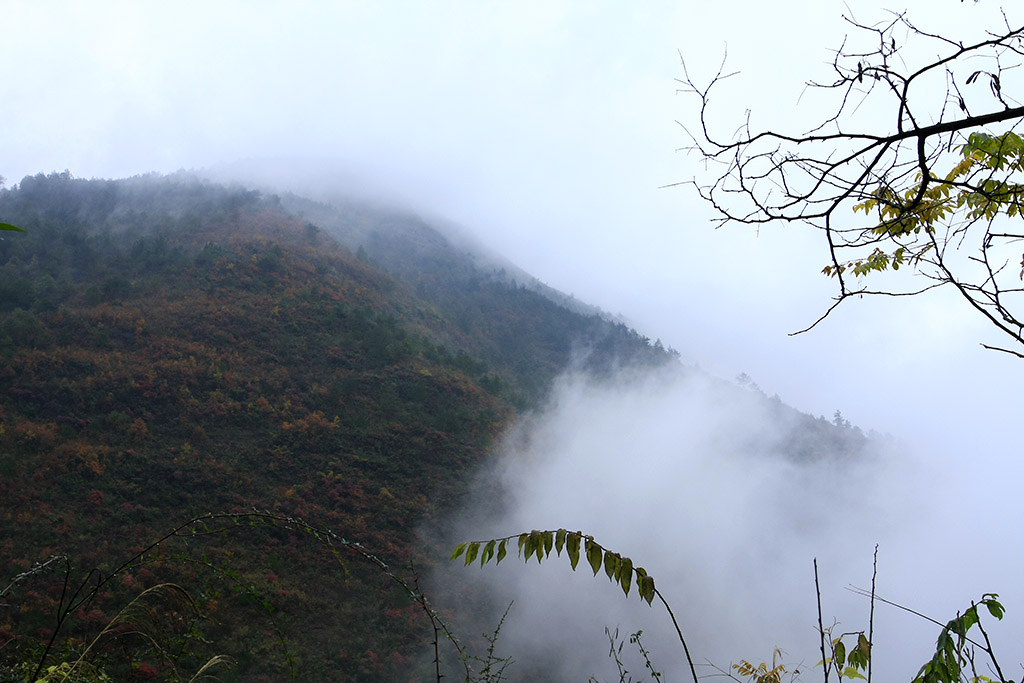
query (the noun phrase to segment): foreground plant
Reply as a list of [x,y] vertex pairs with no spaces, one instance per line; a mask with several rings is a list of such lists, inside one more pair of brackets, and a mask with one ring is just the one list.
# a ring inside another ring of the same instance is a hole
[[[182,587],[168,583],[164,583],[145,589],[123,608],[89,643],[75,659],[48,666],[42,671],[38,663],[32,679],[39,683],[62,683],[66,682],[101,683],[112,680],[101,665],[89,660],[90,655],[108,642],[127,636],[142,638],[147,651],[155,655],[171,673],[172,680],[193,682],[210,675],[215,668],[232,666],[233,659],[223,655],[212,656],[187,679],[182,676],[177,667],[178,653],[171,651],[175,643],[168,636],[165,621],[166,613],[152,604],[156,600],[166,600],[173,604],[170,615],[180,623],[183,613],[198,619],[200,612],[193,598]],[[154,672],[150,666],[139,661],[132,669],[132,674],[146,677]]]
[[[256,510],[249,512],[208,514],[185,521],[106,572],[93,568],[80,575],[65,554],[53,557],[14,577],[0,592],[0,606],[9,608],[15,589],[54,570],[62,574],[59,600],[47,618],[52,627],[37,648],[35,638],[20,634],[0,643],[0,652],[9,663],[6,669],[0,663],[0,680],[54,683],[58,681],[100,683],[111,679],[104,664],[104,654],[115,641],[132,660],[132,675],[159,677],[178,682],[209,676],[215,667],[230,666],[231,658],[221,655],[205,659],[190,678],[179,672],[181,661],[195,661],[194,644],[207,644],[196,628],[202,611],[192,596],[177,584],[163,583],[143,590],[95,635],[83,642],[69,634],[73,623],[117,580],[146,565],[180,563],[208,568],[260,608],[280,642],[291,679],[299,673],[269,599],[229,567],[216,566],[211,560],[164,552],[173,539],[197,539],[252,528],[292,531],[306,536],[327,549],[344,576],[348,571],[343,554],[372,566],[403,590],[407,597],[425,613],[433,629],[434,675],[437,681],[442,680],[439,640],[446,639],[453,645],[465,670],[465,681],[476,680],[470,664],[478,662],[484,666],[483,680],[499,680],[509,661],[494,656],[493,641],[485,659],[470,656],[421,591],[415,578],[407,579],[394,572],[385,561],[358,542],[351,541],[331,529],[285,515]],[[143,660],[153,655],[164,667],[163,675]]]
[[[945,624],[876,594],[877,546],[870,590],[853,589],[869,599],[870,610],[868,630],[835,634],[837,623],[825,628],[822,621],[821,596],[815,560],[815,586],[818,599],[818,627],[822,659],[818,663],[822,670],[823,683],[828,683],[833,674],[840,683],[845,679],[862,679],[872,683],[873,628],[875,603],[879,602],[908,612],[942,627],[937,642],[934,656],[920,668],[912,683],[1018,683],[1005,677],[987,632],[981,623],[980,608],[985,608],[991,617],[1000,621],[1006,611],[995,593],[987,593]],[[601,571],[628,596],[635,576],[638,595],[650,605],[657,596],[671,617],[694,683],[699,682],[692,657],[678,622],[670,606],[645,569],[635,565],[631,559],[607,549],[581,531],[554,530],[533,531],[482,541],[467,541],[455,546],[450,561],[463,557],[466,566],[478,561],[481,567],[492,560],[497,564],[507,557],[509,544],[515,542],[518,556],[527,563],[533,557],[539,563],[565,551],[572,569],[576,570],[581,558],[585,558],[595,577]],[[755,664],[744,659],[731,667],[734,672],[716,668],[716,675],[723,675],[741,683],[780,683],[787,669],[781,658],[782,650],[775,648],[770,665],[766,662]],[[640,640],[640,631],[629,639],[638,646],[654,679],[661,680]],[[625,672],[620,661],[621,645],[616,649],[617,630],[614,636],[606,630],[612,643],[611,655],[619,667],[620,679],[625,680]],[[978,672],[978,653],[983,655],[995,679]],[[981,641],[971,637],[972,628],[981,634]],[[791,677],[796,681],[800,671],[794,670]]]
[[617,584],[628,598],[635,578],[638,596],[650,605],[656,596],[669,614],[684,652],[694,683],[699,679],[687,644],[677,620],[668,602],[656,587],[654,580],[643,567],[635,566],[630,558],[607,549],[595,541],[593,537],[580,532],[560,529],[541,531],[537,530],[484,541],[470,541],[459,544],[452,553],[451,560],[464,556],[464,564],[468,566],[478,559],[481,567],[493,559],[497,565],[507,556],[509,543],[515,541],[519,557],[527,562],[534,557],[539,564],[554,553],[560,557],[564,548],[571,567],[575,571],[581,558],[585,558],[595,577],[602,570],[613,584]]

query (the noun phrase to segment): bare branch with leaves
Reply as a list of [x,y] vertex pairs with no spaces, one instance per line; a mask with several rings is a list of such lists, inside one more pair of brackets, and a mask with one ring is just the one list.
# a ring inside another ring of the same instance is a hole
[[[707,84],[697,84],[683,63],[682,91],[698,98],[697,123],[684,126],[692,141],[686,149],[700,157],[707,174],[688,182],[717,214],[719,224],[801,223],[822,231],[829,253],[821,271],[837,283],[836,303],[803,332],[814,327],[842,302],[858,295],[912,296],[940,286],[950,286],[1012,342],[1009,352],[1024,357],[1024,246],[1024,228],[1018,223],[1024,216],[1024,138],[1020,135],[1024,106],[1012,96],[1014,71],[1024,65],[1024,27],[1012,27],[1004,15],[1004,25],[969,44],[919,29],[902,13],[880,24],[869,25],[844,16],[853,33],[836,52],[831,64],[832,80],[807,83],[807,88],[832,98],[832,112],[805,133],[753,129],[749,115],[734,136],[721,136],[715,125],[722,117],[711,109],[711,93],[733,75],[722,66]],[[868,277],[905,267],[924,278],[880,279]]]

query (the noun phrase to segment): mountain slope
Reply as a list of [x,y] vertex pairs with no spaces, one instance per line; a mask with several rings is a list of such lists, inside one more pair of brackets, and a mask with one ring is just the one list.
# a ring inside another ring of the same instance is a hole
[[[452,305],[419,295],[398,279],[362,261],[321,231],[283,211],[275,198],[186,180],[83,181],[59,175],[29,178],[0,197],[3,215],[29,231],[3,243],[0,393],[3,397],[0,487],[4,502],[0,555],[12,575],[57,552],[69,552],[79,568],[106,568],[178,522],[207,511],[269,509],[327,524],[402,563],[420,557],[413,548],[415,527],[448,508],[525,395],[535,396],[569,358],[576,335],[596,323],[560,310],[542,297],[502,284],[489,285],[466,299],[490,312],[488,326],[521,324],[521,338],[539,340],[492,372],[487,366],[515,336],[511,331],[483,331],[452,320]],[[285,595],[276,618],[303,633],[315,622],[329,638],[303,636],[294,646],[301,676],[341,681],[406,671],[400,659],[421,647],[427,630],[400,595],[382,591],[375,572],[331,572],[322,552],[272,534],[243,542],[229,537],[191,553],[180,562],[162,561],[161,572],[212,595],[228,593],[220,578],[194,569],[198,551],[264,592]],[[238,677],[286,666],[269,625],[258,635],[239,636],[233,625],[249,619],[242,604],[209,609],[211,633],[230,650],[265,654],[235,670]],[[25,634],[40,616],[2,615],[5,633]],[[98,610],[108,618],[131,591],[123,591]],[[317,599],[336,592],[344,585],[346,608]],[[660,355],[638,340],[631,343],[654,362]]]
[[[387,558],[396,573],[413,578],[445,555],[415,546],[417,526],[439,526],[462,498],[496,438],[523,409],[539,405],[553,379],[570,365],[601,374],[628,363],[651,366],[673,361],[673,355],[615,322],[570,311],[470,259],[424,222],[408,216],[334,207],[208,183],[184,176],[84,181],[65,174],[25,178],[15,189],[0,191],[0,217],[29,231],[0,241],[0,562],[11,577],[58,553],[68,553],[75,581],[97,567],[103,575],[177,523],[211,511],[267,510],[325,525]],[[204,619],[181,664],[194,670],[202,656],[224,651],[240,660],[221,680],[279,680],[293,669],[302,680],[423,680],[416,657],[428,647],[431,633],[423,614],[380,570],[351,556],[336,558],[321,538],[273,527],[251,528],[242,522],[225,531],[170,540],[125,571],[75,618],[58,658],[94,635],[139,591],[163,581],[177,581],[198,598]],[[38,572],[11,590],[0,611],[0,659],[26,658],[49,638],[64,576]],[[161,664],[155,654],[134,662],[128,649],[107,648],[107,670],[129,676]],[[806,432],[795,411],[779,404],[780,419],[792,420],[794,445]],[[812,422],[849,452],[861,442]]]
[[350,200],[327,204],[288,194],[281,198],[282,205],[295,215],[301,216],[413,289],[417,296],[430,302],[443,317],[455,324],[448,328],[446,342],[457,346],[505,373],[517,378],[517,386],[532,404],[543,397],[552,378],[572,363],[587,371],[608,371],[621,359],[658,365],[672,356],[650,346],[649,342],[621,323],[611,321],[596,308],[588,307],[548,287],[468,243],[449,237],[419,217]]

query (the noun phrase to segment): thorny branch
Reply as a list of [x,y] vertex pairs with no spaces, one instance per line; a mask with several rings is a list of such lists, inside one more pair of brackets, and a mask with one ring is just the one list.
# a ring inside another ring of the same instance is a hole
[[[711,107],[711,92],[736,73],[725,72],[725,60],[707,84],[697,84],[684,63],[680,91],[697,97],[696,123],[682,124],[692,142],[685,149],[704,161],[704,177],[675,185],[692,185],[717,214],[716,224],[802,223],[823,231],[828,243],[828,261],[822,272],[836,279],[838,290],[834,304],[816,321],[795,335],[814,328],[846,299],[864,295],[911,296],[947,284],[1016,345],[1024,346],[1024,250],[1024,229],[1015,226],[1024,214],[1024,165],[1018,152],[998,149],[965,165],[974,133],[1006,140],[1023,126],[1024,106],[1012,96],[1014,70],[1024,65],[1024,27],[1013,28],[1004,15],[1002,27],[969,44],[919,29],[903,14],[893,14],[888,21],[872,26],[844,16],[852,31],[831,60],[829,82],[807,82],[808,90],[832,97],[832,113],[802,135],[772,130],[754,131],[748,112],[743,124],[733,136],[720,136],[715,125],[721,118]],[[928,281],[868,288],[863,281],[871,271],[896,270],[904,263]],[[922,55],[931,55],[918,65],[907,65]],[[858,218],[853,207],[862,209],[868,220]],[[1013,153],[1015,164],[1004,161]]]

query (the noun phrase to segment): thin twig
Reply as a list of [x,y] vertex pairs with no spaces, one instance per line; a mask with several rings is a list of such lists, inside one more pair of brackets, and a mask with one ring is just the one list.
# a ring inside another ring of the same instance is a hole
[[1006,681],[1005,677],[998,662],[988,634],[979,618],[977,625],[983,635],[985,642],[985,650],[989,656],[990,659],[1001,682],[1005,683]]
[[869,630],[868,639],[869,651],[867,671],[867,683],[871,683],[872,677],[873,645],[873,622],[875,602],[878,552],[878,544],[874,546],[873,563],[873,569],[871,587],[869,618]]
[[655,588],[655,593],[661,601],[666,609],[675,628],[679,639],[683,647],[685,655],[694,683],[698,683],[698,679],[693,661],[687,644],[680,627],[671,608],[659,590]]
[[825,642],[825,632],[823,624],[821,600],[821,595],[818,572],[817,560],[815,557],[813,561],[817,604],[817,610],[820,640],[820,647],[821,651],[824,675],[824,683],[828,683],[829,675],[829,667],[827,661]]
[[[935,282],[935,286],[952,284],[973,308],[1019,347],[1024,346],[1023,324],[1005,305],[1008,293],[1018,291],[1005,264],[1021,258],[1003,244],[993,245],[991,236],[1017,236],[988,230],[993,219],[1024,213],[1024,161],[1017,129],[1024,125],[1024,109],[1000,87],[1003,73],[1024,65],[1024,50],[1019,48],[1024,26],[999,28],[980,41],[966,44],[919,29],[902,14],[894,14],[891,20],[875,26],[845,18],[854,28],[878,40],[876,48],[857,52],[844,41],[831,61],[837,79],[831,83],[809,82],[808,87],[833,91],[838,99],[830,116],[804,134],[752,128],[749,111],[734,134],[720,137],[713,129],[719,118],[711,111],[712,89],[727,79],[724,63],[706,85],[696,83],[683,65],[682,91],[697,98],[696,125],[680,124],[692,143],[686,149],[701,156],[710,178],[686,181],[716,213],[715,224],[739,223],[755,228],[768,223],[801,223],[826,233],[829,263],[822,271],[837,278],[837,298],[819,318],[793,335],[815,328],[847,298],[863,295],[914,296],[932,287],[910,291],[899,284],[882,291],[851,290],[842,270],[852,267],[859,280],[875,271],[897,270],[900,265]],[[969,85],[984,73],[997,106],[967,106],[956,75],[982,57],[995,60],[993,70],[974,70],[964,85]],[[939,43],[937,55],[920,66],[903,64],[894,33],[904,27],[908,38]],[[889,109],[892,123],[889,128],[863,127],[856,110],[869,99]],[[941,73],[946,83],[946,95],[936,112],[918,84]],[[966,257],[987,267],[979,274],[963,266],[953,253],[975,241],[980,254]],[[833,216],[871,211],[867,224],[844,227],[849,221],[832,221]],[[982,345],[1023,358],[1024,352]],[[995,124],[1002,132],[986,133]]]

